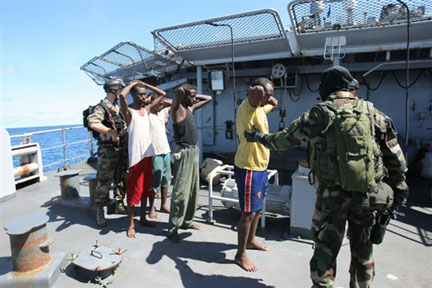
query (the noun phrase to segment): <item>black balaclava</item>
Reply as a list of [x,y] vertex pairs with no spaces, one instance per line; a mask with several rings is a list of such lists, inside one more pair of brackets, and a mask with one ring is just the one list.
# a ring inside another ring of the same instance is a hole
[[319,93],[322,100],[325,101],[330,94],[337,91],[349,91],[350,83],[354,79],[350,73],[347,69],[341,66],[334,66],[325,70],[322,74],[320,80]]

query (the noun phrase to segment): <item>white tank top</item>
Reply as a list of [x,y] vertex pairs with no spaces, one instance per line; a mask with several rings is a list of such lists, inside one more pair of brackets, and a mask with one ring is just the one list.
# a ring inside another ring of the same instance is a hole
[[168,108],[165,108],[156,114],[152,113],[149,114],[150,127],[152,128],[150,130],[152,139],[152,143],[155,151],[155,155],[159,155],[166,154],[171,152],[167,137],[165,123],[169,116]]
[[143,159],[147,157],[150,157],[155,155],[153,146],[151,142],[150,127],[149,120],[149,116],[144,109],[144,116],[139,115],[137,111],[133,109],[129,109],[131,112],[131,121],[127,128],[128,134],[128,146],[129,164],[129,168],[135,165]]

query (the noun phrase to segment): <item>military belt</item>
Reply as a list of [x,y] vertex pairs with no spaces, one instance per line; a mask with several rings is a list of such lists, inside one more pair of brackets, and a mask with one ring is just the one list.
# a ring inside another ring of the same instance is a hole
[[121,147],[117,146],[119,145],[111,141],[100,141],[99,143],[98,141],[98,146],[104,148],[115,148],[120,149]]

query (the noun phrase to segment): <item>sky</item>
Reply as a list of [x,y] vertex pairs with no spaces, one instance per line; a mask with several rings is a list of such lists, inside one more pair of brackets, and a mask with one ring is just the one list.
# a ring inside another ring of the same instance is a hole
[[131,41],[150,50],[154,49],[151,31],[165,27],[233,14],[268,8],[272,8],[279,11],[284,27],[291,27],[287,10],[288,1],[255,1],[251,0],[209,1],[202,0],[198,1],[118,1],[74,0],[64,1],[0,0],[0,33],[0,56],[1,68],[0,81],[1,127],[6,128],[82,124],[82,111],[102,99],[105,95],[102,87],[98,85],[79,68],[95,56],[99,56],[122,41]]

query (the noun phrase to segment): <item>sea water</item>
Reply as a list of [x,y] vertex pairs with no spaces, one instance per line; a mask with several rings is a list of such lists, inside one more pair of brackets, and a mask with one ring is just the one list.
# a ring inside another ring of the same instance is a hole
[[[17,135],[21,135],[29,133],[73,127],[83,127],[81,129],[64,130],[66,143],[66,158],[69,159],[81,155],[83,155],[73,160],[67,161],[66,166],[76,163],[84,161],[90,157],[89,144],[86,142],[75,144],[70,144],[72,143],[89,139],[87,128],[85,128],[80,125],[65,125],[61,126],[48,126],[38,127],[16,128],[6,128],[10,136]],[[29,138],[31,143],[38,143],[42,151],[42,159],[44,172],[56,170],[65,166],[64,162],[57,164],[49,165],[53,163],[64,160],[64,148],[60,145],[63,145],[63,135],[61,130],[59,131],[33,135]],[[11,138],[11,146],[18,145],[24,141],[24,137],[20,137],[16,138]],[[14,157],[13,162],[14,167],[20,166],[19,157]],[[96,141],[93,138],[93,152],[97,151]],[[56,146],[61,146],[56,148],[44,150],[44,149]]]

